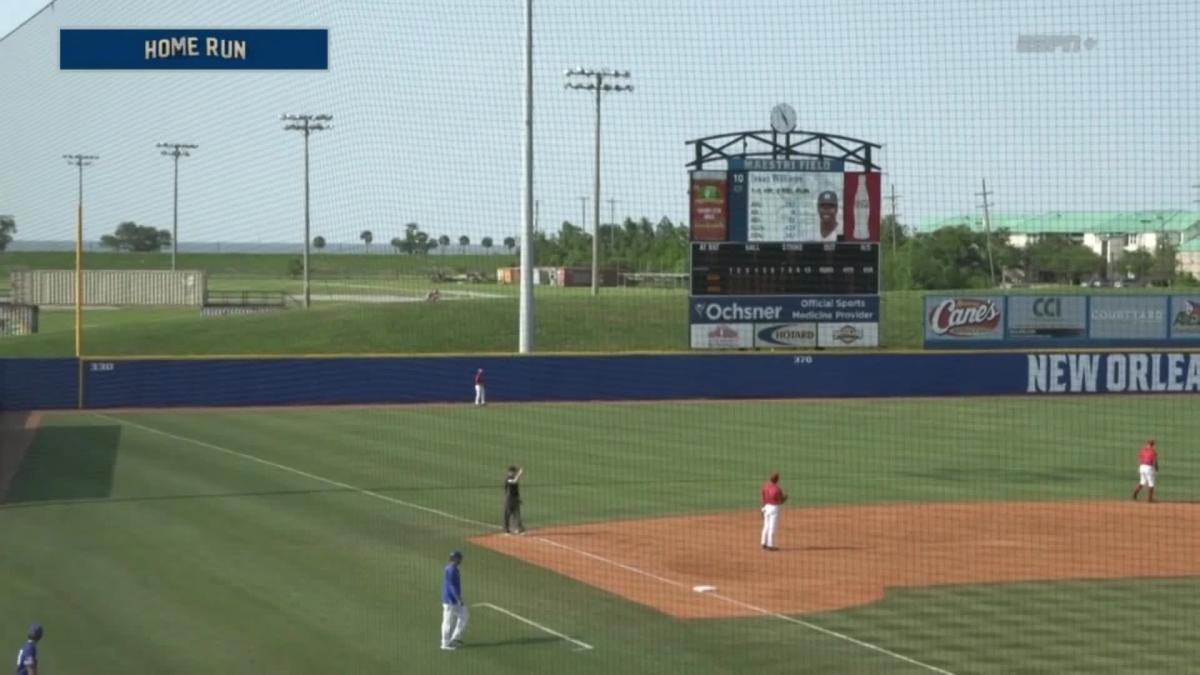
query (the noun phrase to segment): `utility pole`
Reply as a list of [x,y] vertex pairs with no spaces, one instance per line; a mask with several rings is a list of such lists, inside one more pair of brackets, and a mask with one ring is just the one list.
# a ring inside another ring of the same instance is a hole
[[172,271],[177,270],[178,232],[178,192],[179,158],[190,156],[189,150],[197,149],[199,145],[178,143],[159,143],[155,146],[163,149],[160,154],[174,158],[174,187],[171,267]]
[[314,132],[323,130],[332,129],[332,125],[326,124],[333,118],[329,114],[283,114],[280,119],[286,123],[283,129],[302,132],[304,140],[304,176],[305,180],[304,197],[304,213],[303,284],[304,308],[309,308],[311,304],[309,265],[310,242],[309,175],[309,136]]
[[615,214],[615,205],[618,201],[614,198],[610,198],[606,200],[610,206],[610,242],[609,246],[610,252],[610,256],[612,255],[614,246],[614,231],[616,227]]
[[[564,84],[564,88],[595,91],[595,131],[594,202],[594,222],[599,223],[600,195],[600,176],[601,100],[601,93],[606,92],[624,92],[634,90],[631,85],[605,83],[607,78],[630,79],[630,71],[618,71],[603,69],[574,68],[564,72],[566,78],[579,77],[589,80],[585,83],[568,81]],[[599,294],[599,249],[598,236],[594,236],[592,256],[592,296]]]
[[992,253],[989,203],[988,198],[992,193],[988,192],[986,186],[986,179],[982,179],[982,185],[983,191],[975,196],[983,196],[983,204],[981,205],[984,211],[984,223],[986,247],[990,273],[991,287],[996,288],[995,270]]
[[74,309],[75,325],[75,358],[81,358],[83,354],[82,333],[82,317],[83,295],[84,290],[82,258],[83,254],[83,171],[84,167],[92,165],[100,157],[94,155],[73,154],[62,156],[69,164],[78,168],[78,194],[76,228],[75,255],[75,284],[74,293],[75,305]]
[[890,184],[890,189],[891,193],[889,197],[892,225],[893,229],[892,236],[893,257],[897,252],[897,230],[899,226],[897,219],[897,214],[896,203],[902,196],[896,194],[894,184]]

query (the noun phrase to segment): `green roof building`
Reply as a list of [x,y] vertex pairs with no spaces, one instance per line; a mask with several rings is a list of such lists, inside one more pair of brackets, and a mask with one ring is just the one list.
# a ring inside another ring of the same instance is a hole
[[[1178,246],[1181,270],[1200,277],[1200,211],[1158,210],[1144,211],[1051,212],[1038,214],[1014,215],[997,214],[991,217],[990,227],[994,231],[1007,230],[1010,245],[1023,247],[1046,235],[1066,235],[1086,245],[1111,264],[1125,252],[1140,249],[1155,251],[1161,236]],[[919,226],[917,232],[928,233],[947,227],[966,225],[976,231],[984,231],[984,222],[980,213],[939,219]]]

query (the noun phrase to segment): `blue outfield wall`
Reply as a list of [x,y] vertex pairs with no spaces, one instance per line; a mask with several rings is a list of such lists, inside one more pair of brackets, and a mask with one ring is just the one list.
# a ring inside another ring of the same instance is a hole
[[[1019,353],[1005,352],[919,354],[760,354],[479,357],[418,357],[90,360],[84,362],[84,406],[88,408],[466,402],[473,400],[473,375],[477,367],[486,369],[489,402],[742,398],[873,397],[1120,393],[1200,393],[1200,352]],[[0,359],[0,409],[53,409],[76,407],[76,363],[74,359]]]
[[35,359],[0,359],[0,411],[73,408],[77,407],[79,371],[76,358],[39,358]]

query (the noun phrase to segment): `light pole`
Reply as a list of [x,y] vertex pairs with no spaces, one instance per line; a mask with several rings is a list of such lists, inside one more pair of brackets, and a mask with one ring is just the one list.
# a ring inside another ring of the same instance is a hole
[[332,119],[332,115],[324,114],[283,114],[280,119],[286,123],[283,129],[302,132],[304,140],[304,174],[305,178],[304,201],[305,220],[304,225],[303,272],[303,284],[304,308],[309,308],[311,304],[309,265],[310,239],[309,182],[309,137],[313,132],[329,129],[333,126],[325,123]]
[[[631,85],[606,83],[606,79],[630,79],[630,71],[618,71],[603,69],[574,68],[565,71],[564,75],[569,81],[564,84],[564,88],[595,91],[595,156],[593,205],[595,209],[593,223],[599,223],[600,195],[600,148],[601,126],[601,93],[606,92],[624,92],[634,90]],[[592,295],[598,295],[599,283],[598,269],[599,259],[599,249],[598,236],[594,236],[592,256]],[[570,81],[572,78],[584,78],[586,81]]]
[[83,210],[83,168],[94,163],[99,157],[94,155],[72,154],[62,156],[69,164],[78,167],[78,195],[75,252],[75,287],[74,291],[75,301],[75,358],[82,358],[82,324],[83,284],[82,274]]
[[534,326],[533,269],[534,261],[533,234],[536,202],[533,191],[534,162],[533,155],[533,0],[524,0],[523,6],[524,24],[524,65],[522,138],[523,142],[522,164],[524,176],[522,194],[522,234],[520,244],[520,283],[518,317],[518,351],[523,354],[532,352],[534,348]]
[[178,195],[179,157],[191,156],[188,150],[198,149],[198,145],[177,143],[158,143],[155,147],[162,148],[161,155],[174,157],[174,187],[171,268],[174,272],[177,268],[176,262],[178,247]]

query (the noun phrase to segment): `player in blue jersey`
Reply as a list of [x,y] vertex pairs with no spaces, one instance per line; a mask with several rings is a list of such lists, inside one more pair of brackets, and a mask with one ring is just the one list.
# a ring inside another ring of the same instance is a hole
[[462,645],[462,636],[465,631],[469,617],[468,609],[463,600],[459,567],[463,557],[462,553],[456,550],[451,553],[449,561],[444,570],[443,589],[442,593],[443,613],[441,640],[441,650],[453,650]]
[[16,675],[39,675],[38,661],[37,644],[43,636],[44,631],[42,625],[34,624],[30,629],[28,635],[28,639],[18,652],[17,659]]

